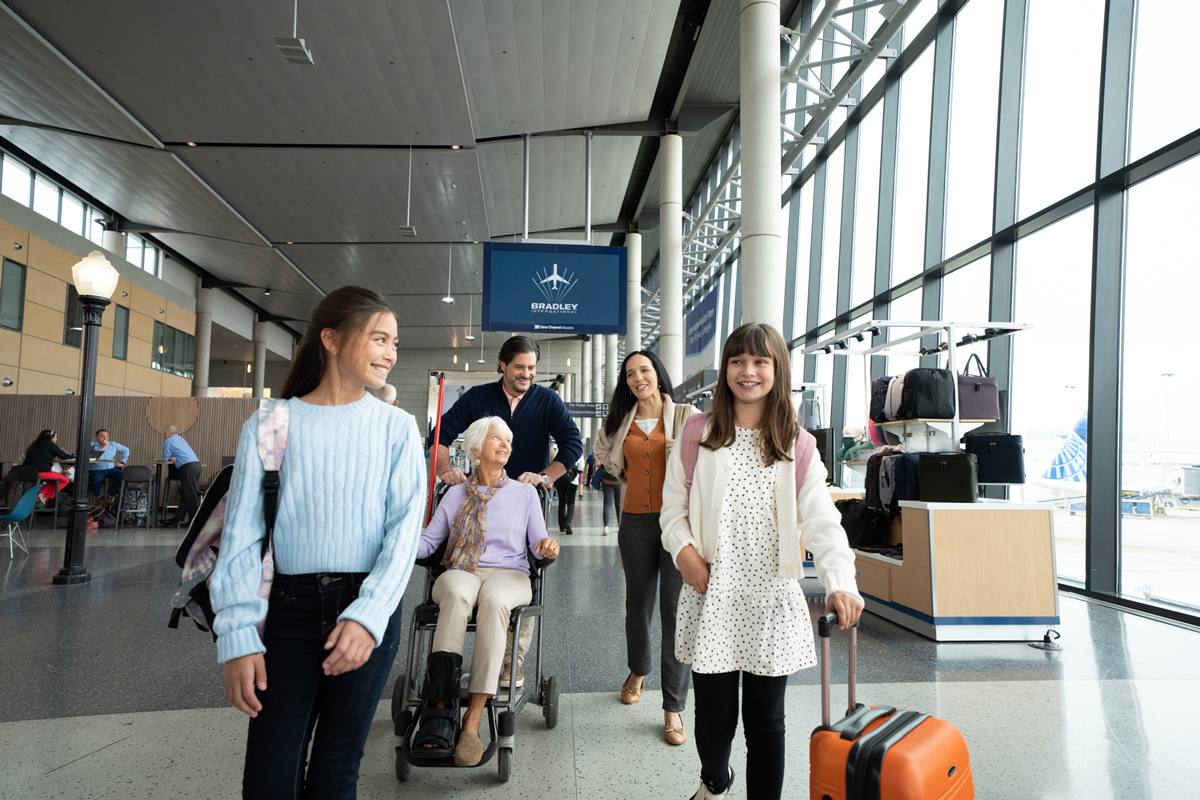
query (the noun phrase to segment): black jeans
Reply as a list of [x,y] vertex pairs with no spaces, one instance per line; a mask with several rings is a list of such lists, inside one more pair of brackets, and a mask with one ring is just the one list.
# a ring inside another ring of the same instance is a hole
[[626,604],[625,625],[629,668],[635,675],[646,676],[651,672],[651,623],[656,596],[659,602],[661,629],[660,665],[662,676],[663,710],[671,712],[682,712],[685,707],[688,685],[688,669],[675,658],[676,619],[678,602],[683,580],[670,555],[662,546],[658,513],[639,513],[625,512],[622,517],[618,535],[618,544],[623,564],[626,587]]
[[566,525],[570,523],[573,518],[577,486],[574,482],[560,480],[555,482],[554,486],[558,494],[558,526],[560,531],[564,530]]
[[177,469],[180,483],[181,504],[176,510],[174,521],[190,520],[199,509],[200,501],[200,493],[198,487],[198,482],[202,469],[199,462],[191,462]]
[[[250,723],[243,779],[243,797],[336,800],[355,798],[360,763],[371,724],[397,650],[400,631],[400,607],[391,617],[382,643],[360,669],[333,677],[325,676],[320,666],[328,655],[323,645],[337,623],[337,618],[357,596],[366,573],[285,575],[275,574],[263,638],[268,689],[257,694],[264,708]],[[306,758],[315,725],[316,734],[306,772]]]
[[727,788],[731,746],[738,722],[739,676],[744,676],[741,697],[742,720],[747,747],[747,761],[745,774],[746,796],[755,800],[777,800],[781,795],[785,765],[785,735],[784,704],[787,676],[764,677],[745,672],[703,674],[692,671],[695,700],[695,738],[702,767],[701,779],[713,793],[719,794]]

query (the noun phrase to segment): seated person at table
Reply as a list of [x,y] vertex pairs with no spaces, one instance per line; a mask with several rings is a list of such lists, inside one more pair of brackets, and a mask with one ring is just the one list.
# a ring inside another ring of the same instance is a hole
[[37,503],[39,508],[44,508],[49,501],[70,482],[67,476],[53,471],[53,458],[71,460],[75,458],[57,446],[57,433],[52,430],[43,430],[34,442],[27,447],[23,464],[34,466],[40,478],[48,482],[38,494]]
[[[430,557],[444,541],[449,540],[442,563],[447,569],[435,582],[431,596],[440,608],[423,693],[422,725],[413,745],[438,750],[440,755],[454,755],[456,765],[478,765],[484,751],[479,732],[486,700],[495,693],[502,666],[511,610],[531,602],[531,588],[526,551],[528,547],[541,557],[557,557],[559,544],[547,536],[541,503],[534,487],[508,478],[503,469],[512,451],[512,431],[500,417],[484,417],[472,423],[465,433],[464,447],[475,470],[467,482],[449,488],[420,541],[417,558]],[[469,703],[457,743],[459,686],[466,629],[476,605],[476,632],[469,684]]]
[[98,429],[95,435],[95,440],[91,444],[93,462],[103,462],[92,465],[89,470],[89,486],[93,495],[100,498],[103,481],[111,479],[107,494],[111,499],[119,494],[122,483],[122,468],[128,461],[130,453],[129,448],[112,440],[107,429]]

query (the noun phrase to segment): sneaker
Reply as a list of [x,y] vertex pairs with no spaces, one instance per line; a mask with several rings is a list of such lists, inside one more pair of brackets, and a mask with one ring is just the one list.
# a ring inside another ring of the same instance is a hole
[[573,535],[572,525],[568,524],[565,527],[565,534],[568,535]]
[[728,795],[729,789],[733,786],[734,772],[733,767],[729,767],[729,780],[724,791],[717,793],[712,792],[702,780],[696,793],[689,800],[724,800]]
[[[510,688],[511,676],[511,664],[506,664],[503,669],[500,682],[502,688]],[[522,666],[518,664],[517,671],[516,687],[519,688],[523,687],[524,678]]]
[[609,527],[604,525],[603,529],[603,533],[604,537],[609,535]]

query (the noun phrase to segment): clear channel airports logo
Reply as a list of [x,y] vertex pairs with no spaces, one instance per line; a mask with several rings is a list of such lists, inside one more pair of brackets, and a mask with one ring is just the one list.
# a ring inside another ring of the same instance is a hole
[[579,304],[564,303],[563,301],[576,284],[577,280],[571,272],[565,272],[559,275],[559,267],[556,262],[548,273],[544,268],[531,279],[540,293],[545,299],[545,303],[531,302],[531,311],[536,313],[575,314]]

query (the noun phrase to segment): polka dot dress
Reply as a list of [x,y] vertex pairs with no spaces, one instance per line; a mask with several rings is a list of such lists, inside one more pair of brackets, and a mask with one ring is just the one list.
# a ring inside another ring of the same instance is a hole
[[741,670],[767,677],[787,675],[816,664],[815,648],[806,600],[798,580],[778,577],[779,549],[775,517],[774,487],[777,467],[764,467],[760,455],[760,431],[736,428],[736,441],[731,447],[730,475],[720,517],[718,551],[711,566],[707,594],[701,595],[685,583],[679,600],[676,657],[704,675]]

